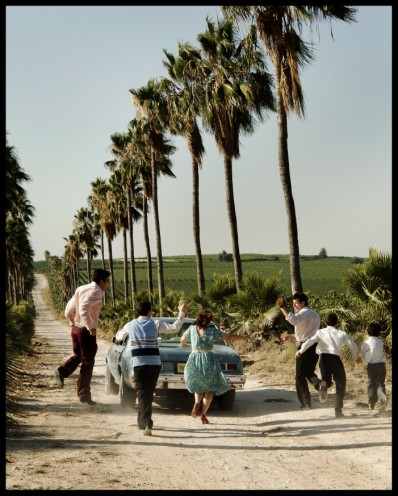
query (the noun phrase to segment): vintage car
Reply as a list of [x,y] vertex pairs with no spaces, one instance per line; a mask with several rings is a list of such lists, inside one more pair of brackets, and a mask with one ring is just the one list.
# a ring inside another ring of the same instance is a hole
[[[168,334],[160,334],[158,338],[161,362],[161,370],[155,392],[155,400],[157,395],[162,396],[177,390],[184,390],[188,393],[184,379],[184,368],[191,351],[189,344],[184,348],[180,346],[180,337],[187,328],[195,321],[191,318],[185,318],[182,326],[178,333]],[[106,371],[105,390],[107,394],[119,394],[120,404],[124,407],[134,407],[136,396],[131,349],[129,343],[129,335],[120,343],[113,336],[113,344],[109,347],[106,357]],[[235,401],[235,391],[244,388],[246,379],[241,358],[237,352],[225,341],[220,339],[213,347],[213,352],[219,359],[222,370],[227,380],[231,385],[231,390],[215,398],[219,409],[224,410],[232,409]],[[154,320],[162,320],[170,323],[174,322],[176,318],[162,317],[153,317]]]

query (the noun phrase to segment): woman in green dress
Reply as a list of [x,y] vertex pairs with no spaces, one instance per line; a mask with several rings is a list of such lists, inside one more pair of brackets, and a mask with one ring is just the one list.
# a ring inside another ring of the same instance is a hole
[[203,407],[200,413],[200,418],[203,424],[209,424],[206,414],[211,404],[214,395],[218,396],[230,390],[230,385],[225,378],[218,359],[212,352],[213,344],[219,339],[232,341],[251,338],[248,336],[241,336],[223,333],[213,322],[213,313],[209,310],[203,310],[197,314],[195,322],[185,331],[180,340],[181,346],[186,348],[187,344],[187,340],[191,342],[192,351],[187,361],[184,371],[184,377],[188,391],[195,394],[195,402],[191,414],[195,418],[199,416],[199,410],[201,401],[203,400]]

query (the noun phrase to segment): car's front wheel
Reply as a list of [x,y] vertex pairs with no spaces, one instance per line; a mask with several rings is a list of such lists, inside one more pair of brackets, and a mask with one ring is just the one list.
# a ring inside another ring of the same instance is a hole
[[222,395],[218,396],[216,396],[216,400],[219,408],[221,410],[229,410],[233,408],[235,401],[235,393],[236,393],[235,389],[231,389]]
[[122,375],[120,376],[119,387],[119,399],[120,405],[124,408],[133,408],[135,404],[136,400],[136,391],[134,390],[126,384]]
[[109,367],[109,365],[107,362],[106,367],[105,386],[105,390],[106,394],[111,395],[117,395],[119,391],[119,387],[116,383],[114,378]]

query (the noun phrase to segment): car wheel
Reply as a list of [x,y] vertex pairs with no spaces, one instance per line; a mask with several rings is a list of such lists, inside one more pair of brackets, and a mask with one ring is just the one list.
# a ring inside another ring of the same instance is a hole
[[216,400],[219,408],[221,410],[229,410],[233,408],[235,401],[235,393],[236,393],[235,389],[231,389],[222,395],[218,396],[216,396]]
[[106,394],[111,395],[117,395],[119,391],[119,387],[116,383],[114,378],[109,367],[109,365],[107,362],[106,367],[105,386],[105,390]]
[[134,407],[136,400],[136,391],[134,390],[126,384],[122,375],[120,376],[119,389],[119,399],[120,405],[124,408],[129,408],[129,409]]

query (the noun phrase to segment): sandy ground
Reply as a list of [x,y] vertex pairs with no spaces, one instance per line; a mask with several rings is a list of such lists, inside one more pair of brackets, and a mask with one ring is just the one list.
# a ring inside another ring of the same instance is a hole
[[55,388],[54,369],[71,354],[70,328],[65,321],[56,321],[41,295],[47,279],[39,274],[34,293],[37,316],[34,341],[37,358],[30,357],[31,381],[25,385],[21,398],[26,414],[20,419],[18,428],[8,428],[6,439],[6,490],[216,490],[304,490],[392,490],[392,417],[390,405],[383,414],[369,410],[349,399],[345,399],[345,418],[335,419],[333,410],[334,394],[322,405],[314,393],[312,411],[299,411],[295,390],[272,386],[272,377],[267,381],[249,375],[244,390],[238,392],[234,409],[220,412],[215,404],[208,413],[210,424],[204,425],[189,415],[193,402],[192,396],[154,403],[154,429],[152,437],[146,437],[136,427],[136,408],[128,412],[121,411],[117,396],[105,395],[105,355],[110,341],[99,340],[92,384],[92,397],[99,403],[91,407],[78,402],[76,394],[76,373],[66,380],[64,389]]

